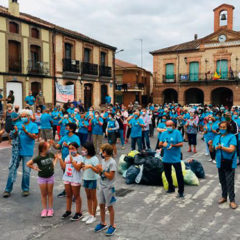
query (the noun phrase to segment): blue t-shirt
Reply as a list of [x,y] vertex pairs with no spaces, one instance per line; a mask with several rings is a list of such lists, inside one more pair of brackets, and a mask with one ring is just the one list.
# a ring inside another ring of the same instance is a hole
[[[20,153],[19,151],[20,156],[29,156],[29,157],[33,156],[34,150],[34,148],[35,140],[31,138],[23,131],[22,126],[23,125],[22,121],[19,121],[16,125],[18,129],[18,132],[20,140]],[[32,134],[38,134],[38,128],[37,124],[34,123],[30,121],[29,124],[25,125],[24,123],[24,125],[26,129],[26,131]]]
[[143,119],[139,118],[135,119],[137,118],[132,118],[129,122],[129,123],[131,126],[131,138],[143,137],[142,136],[142,128],[139,124],[145,125],[144,124],[144,123]]
[[[234,145],[236,148],[237,144],[236,136],[232,134],[227,134],[226,136],[218,135],[216,135],[215,139],[214,137],[213,146],[215,149],[219,144],[223,146],[224,147],[230,147],[230,145]],[[228,153],[220,149],[217,150],[216,151],[216,162],[217,168],[220,168],[221,166],[221,158],[227,159],[229,160],[233,159],[232,169],[237,167],[237,153],[236,149],[233,153]]]
[[[166,129],[166,124],[162,122],[160,122],[157,127],[158,128],[162,129]],[[160,131],[158,134],[158,138],[160,142],[161,133]]]
[[59,124],[60,119],[61,121],[62,113],[58,111],[56,111],[55,110],[51,113],[52,121],[53,119],[53,124],[54,126],[58,126]]
[[85,119],[81,119],[79,122],[79,131],[77,132],[84,134],[88,134],[88,130],[89,122]]
[[62,136],[66,135],[66,126],[69,122],[69,120],[65,118],[61,121],[60,126],[60,136]]
[[181,148],[179,147],[173,147],[170,149],[168,149],[170,145],[171,144],[175,145],[176,144],[183,142],[183,140],[182,135],[180,131],[176,129],[175,129],[170,133],[167,131],[166,131],[162,133],[160,138],[160,142],[167,142],[169,146],[165,147],[164,146],[164,151],[163,162],[170,163],[177,163],[181,161]]
[[106,96],[105,98],[105,102],[108,104],[112,103],[111,102],[111,97],[110,96]]
[[74,108],[68,108],[67,111],[68,114],[70,115],[74,114]]
[[63,146],[64,141],[65,142],[69,145],[69,144],[74,142],[78,144],[80,147],[80,141],[79,137],[75,134],[74,134],[71,136],[67,135],[63,136],[59,142],[58,141],[59,146],[60,144],[62,149],[61,151],[62,153],[62,157],[63,161],[69,154],[69,150],[68,147]]
[[16,125],[17,122],[21,121],[19,117],[16,121],[14,121],[12,120],[16,118],[20,115],[18,113],[14,112],[11,113],[12,124],[15,125]]
[[99,124],[99,122],[102,123],[103,125],[103,119],[100,117],[99,116],[99,121],[95,118],[92,120],[92,134],[97,135],[103,135],[103,130],[102,125]]
[[29,105],[31,106],[34,105],[34,104],[36,100],[34,96],[28,96],[25,98],[25,102]]
[[53,128],[51,126],[52,118],[50,114],[48,113],[43,113],[41,116],[40,121],[41,125],[41,129],[49,129]]

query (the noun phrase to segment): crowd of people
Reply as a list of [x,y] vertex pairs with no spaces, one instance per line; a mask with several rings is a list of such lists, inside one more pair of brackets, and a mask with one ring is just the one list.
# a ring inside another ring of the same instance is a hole
[[[71,221],[82,219],[87,224],[91,224],[96,221],[96,213],[97,205],[100,204],[101,221],[95,228],[96,233],[107,228],[106,235],[113,235],[116,229],[114,218],[115,190],[116,170],[117,144],[118,142],[123,151],[131,138],[131,149],[140,151],[157,151],[161,154],[165,173],[169,186],[167,193],[174,193],[175,189],[172,182],[171,169],[175,167],[178,183],[178,198],[184,198],[184,184],[181,166],[182,154],[181,149],[186,141],[188,144],[188,152],[197,153],[197,137],[199,133],[206,146],[205,154],[211,156],[210,161],[216,164],[222,189],[222,196],[218,204],[226,202],[229,196],[231,209],[236,209],[234,186],[234,177],[237,164],[237,157],[240,151],[240,111],[238,107],[227,108],[223,106],[201,105],[182,106],[174,103],[159,105],[149,104],[145,108],[136,103],[126,106],[118,104],[112,105],[109,99],[101,110],[97,110],[91,107],[85,111],[81,101],[69,102],[63,105],[57,105],[51,108],[46,107],[43,99],[36,106],[36,100],[31,94],[25,99],[27,106],[19,113],[19,106],[8,103],[5,113],[5,125],[0,134],[8,133],[12,146],[12,156],[9,166],[9,173],[3,197],[10,197],[16,177],[20,161],[22,161],[23,170],[22,179],[22,192],[25,197],[29,196],[30,180],[30,168],[38,171],[38,182],[41,193],[42,208],[41,217],[50,217],[54,215],[53,206],[54,169],[58,161],[63,172],[64,191],[60,193],[57,197],[66,197],[66,211],[61,218],[67,218],[71,215],[72,199],[76,202],[76,212]],[[82,202],[80,194],[81,185],[85,188],[87,200],[88,212],[86,216],[82,216]],[[105,209],[106,205],[110,214],[110,224],[108,227],[105,220]],[[151,138],[157,130],[157,143],[154,147]],[[35,141],[39,141],[37,156],[34,156]],[[104,137],[108,143],[103,144]],[[99,183],[98,195],[96,190]]]

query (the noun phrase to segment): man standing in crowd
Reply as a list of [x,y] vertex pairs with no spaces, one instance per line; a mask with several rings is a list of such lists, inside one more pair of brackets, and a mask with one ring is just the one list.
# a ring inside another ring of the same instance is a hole
[[105,103],[108,105],[112,104],[111,103],[111,97],[107,94],[105,98]]
[[42,91],[40,91],[38,95],[36,97],[36,106],[39,106],[41,109],[41,113],[44,109],[45,105],[45,99],[42,93]]
[[6,187],[3,195],[5,198],[10,196],[10,194],[13,188],[13,183],[15,182],[17,174],[17,170],[19,166],[20,161],[22,161],[22,167],[23,171],[22,176],[22,196],[26,197],[29,195],[30,179],[30,170],[31,170],[26,164],[32,157],[34,153],[35,138],[36,139],[37,139],[38,129],[37,125],[30,120],[30,114],[28,110],[23,110],[21,113],[21,121],[17,122],[14,128],[15,132],[16,133],[14,134],[19,136],[19,155],[15,162],[11,161],[9,169],[9,173]]
[[167,131],[162,132],[160,138],[160,142],[159,146],[164,148],[163,162],[165,174],[168,182],[169,187],[167,193],[171,193],[175,192],[175,189],[173,185],[172,176],[172,166],[175,168],[178,184],[179,189],[178,194],[179,199],[184,197],[184,180],[181,165],[181,148],[183,145],[183,139],[180,131],[176,129],[175,130],[175,126],[174,121],[170,120],[166,122],[166,127]]
[[7,102],[7,104],[12,104],[13,105],[15,101],[14,91],[12,89],[11,91],[10,89],[9,94],[6,100]]
[[142,109],[142,114],[140,118],[142,119],[144,123],[144,127],[142,131],[142,140],[143,150],[146,150],[146,147],[148,150],[152,148],[150,146],[149,133],[149,126],[151,121],[150,117],[146,111],[146,109]]

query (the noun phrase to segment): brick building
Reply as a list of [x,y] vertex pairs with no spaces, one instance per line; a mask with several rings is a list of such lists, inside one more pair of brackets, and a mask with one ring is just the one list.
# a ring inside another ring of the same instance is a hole
[[9,0],[9,9],[0,5],[0,45],[1,49],[0,54],[1,58],[0,67],[0,86],[4,91],[4,97],[8,94],[9,90],[14,90],[16,99],[15,103],[19,104],[22,108],[24,105],[24,100],[30,89],[36,96],[42,89],[47,105],[50,105],[56,101],[55,86],[56,81],[60,85],[72,85],[74,92],[73,94],[75,99],[81,98],[86,108],[93,106],[98,109],[105,101],[105,97],[108,93],[113,99],[114,95],[114,57],[116,48],[96,40],[77,32],[67,29],[61,27],[25,13],[19,12],[19,4],[17,0]]
[[177,102],[181,104],[197,103],[216,104],[222,104],[227,106],[236,105],[240,105],[240,93],[239,88],[240,70],[239,66],[240,54],[240,31],[233,31],[233,17],[234,5],[223,4],[214,9],[214,32],[209,35],[199,39],[195,33],[194,40],[165,48],[151,52],[153,56],[153,72],[154,84],[153,99],[154,103]]
[[131,101],[133,104],[136,100],[143,106],[152,101],[151,95],[152,93],[152,73],[134,64],[133,64],[117,59],[115,61],[115,74],[116,78],[115,97],[116,102],[123,104],[127,107]]

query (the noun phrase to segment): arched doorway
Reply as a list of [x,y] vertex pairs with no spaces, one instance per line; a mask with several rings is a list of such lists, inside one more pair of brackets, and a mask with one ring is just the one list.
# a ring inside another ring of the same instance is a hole
[[31,86],[32,95],[35,97],[38,95],[41,89],[41,83],[39,82],[33,82],[32,81]]
[[185,91],[185,104],[203,104],[204,102],[204,94],[202,90],[197,88],[191,88]]
[[211,94],[211,98],[212,104],[217,105],[221,105],[231,107],[233,104],[233,93],[231,89],[223,87],[221,87],[213,90]]
[[108,89],[107,85],[101,85],[101,104],[105,104],[105,98],[108,93]]
[[172,89],[167,89],[163,91],[163,95],[164,103],[178,103],[178,94],[176,90]]
[[85,111],[87,111],[92,105],[92,101],[93,89],[93,85],[91,84],[84,84],[84,103]]

